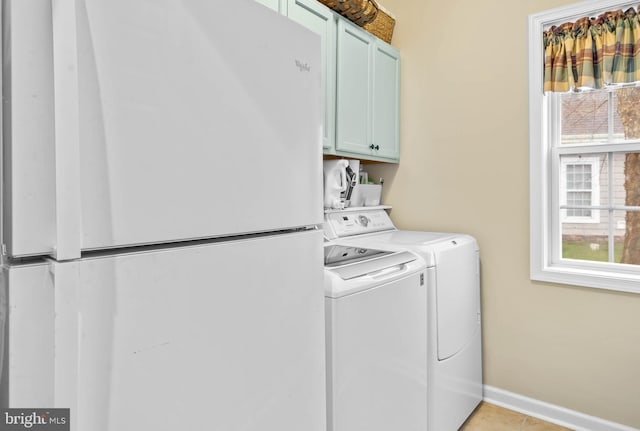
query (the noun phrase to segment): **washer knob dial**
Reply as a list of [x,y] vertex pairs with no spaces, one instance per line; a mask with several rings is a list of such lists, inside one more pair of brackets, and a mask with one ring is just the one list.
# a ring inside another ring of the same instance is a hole
[[370,219],[364,215],[359,215],[358,217],[360,225],[364,227],[367,227],[370,221]]

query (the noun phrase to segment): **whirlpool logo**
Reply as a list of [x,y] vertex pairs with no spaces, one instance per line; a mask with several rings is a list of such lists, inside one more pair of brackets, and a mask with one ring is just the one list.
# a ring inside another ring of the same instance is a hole
[[311,67],[308,62],[304,62],[300,60],[296,59],[295,62],[296,65],[300,71],[301,72],[310,72],[311,68]]
[[0,431],[15,431],[19,430],[44,431],[70,431],[70,409],[59,409],[0,409]]

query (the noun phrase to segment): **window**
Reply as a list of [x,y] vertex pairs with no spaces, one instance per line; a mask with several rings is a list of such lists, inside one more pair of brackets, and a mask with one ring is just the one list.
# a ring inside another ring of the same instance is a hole
[[[640,168],[640,87],[638,82],[621,85],[609,85],[599,89],[580,88],[569,92],[543,92],[544,49],[541,34],[550,27],[586,16],[596,16],[605,11],[622,9],[635,4],[609,0],[599,0],[557,9],[529,16],[530,189],[531,211],[531,279],[536,280],[640,293],[640,198],[640,172],[631,172]],[[624,110],[630,99],[637,108]]]
[[598,167],[601,163],[600,159],[596,157],[562,157],[561,162],[560,185],[560,217],[562,222],[567,223],[600,223],[599,212],[591,209],[599,204],[600,195]]

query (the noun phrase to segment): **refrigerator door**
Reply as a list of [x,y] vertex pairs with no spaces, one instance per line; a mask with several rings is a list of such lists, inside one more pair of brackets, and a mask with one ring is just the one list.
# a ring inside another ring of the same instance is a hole
[[[60,259],[76,258],[85,250],[206,238],[318,224],[322,223],[322,173],[321,160],[322,114],[320,41],[317,35],[251,1],[195,0],[104,0],[56,1],[10,0],[8,75],[10,126],[7,145],[17,151],[9,156],[11,185],[20,201],[9,208],[10,231],[21,235],[7,235],[12,256],[49,253]],[[48,27],[54,41],[47,39],[47,30],[33,34],[23,29],[36,29],[53,15]],[[37,106],[42,113],[20,108],[26,101]],[[27,192],[37,193],[36,206]],[[33,72],[34,62],[43,69]]]
[[0,406],[16,408],[51,408],[54,404],[54,292],[55,276],[52,265],[41,263],[12,267],[3,267],[0,278],[0,350],[1,354],[0,395]]
[[[21,391],[21,397],[9,400],[9,405],[19,404],[70,407],[75,430],[113,431],[130,430],[171,431],[205,429],[215,431],[326,431],[323,280],[320,230],[268,237],[88,259],[77,262],[52,263],[49,271],[30,272],[28,282],[10,283],[10,299],[23,288],[48,291],[49,306],[37,321],[55,325],[55,335],[50,328],[34,335],[36,340],[44,340],[47,353],[42,360],[33,358],[27,363],[15,363],[28,355],[31,341],[14,337],[8,366],[32,382],[43,375],[44,394],[53,394],[53,401],[37,391]],[[27,316],[12,321],[10,316],[10,335],[19,333],[24,325],[29,329]],[[9,375],[11,385],[20,383],[14,373]],[[46,364],[45,370],[36,369],[38,360]],[[55,318],[51,295],[55,291]]]

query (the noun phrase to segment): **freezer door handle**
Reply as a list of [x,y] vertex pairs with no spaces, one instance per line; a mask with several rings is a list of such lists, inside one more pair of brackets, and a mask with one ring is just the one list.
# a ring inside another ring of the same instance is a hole
[[79,146],[79,111],[76,8],[76,3],[63,0],[53,0],[52,5],[55,15],[53,21],[54,94],[55,142],[56,239],[53,257],[59,261],[80,258],[82,228],[81,221],[80,161]]

